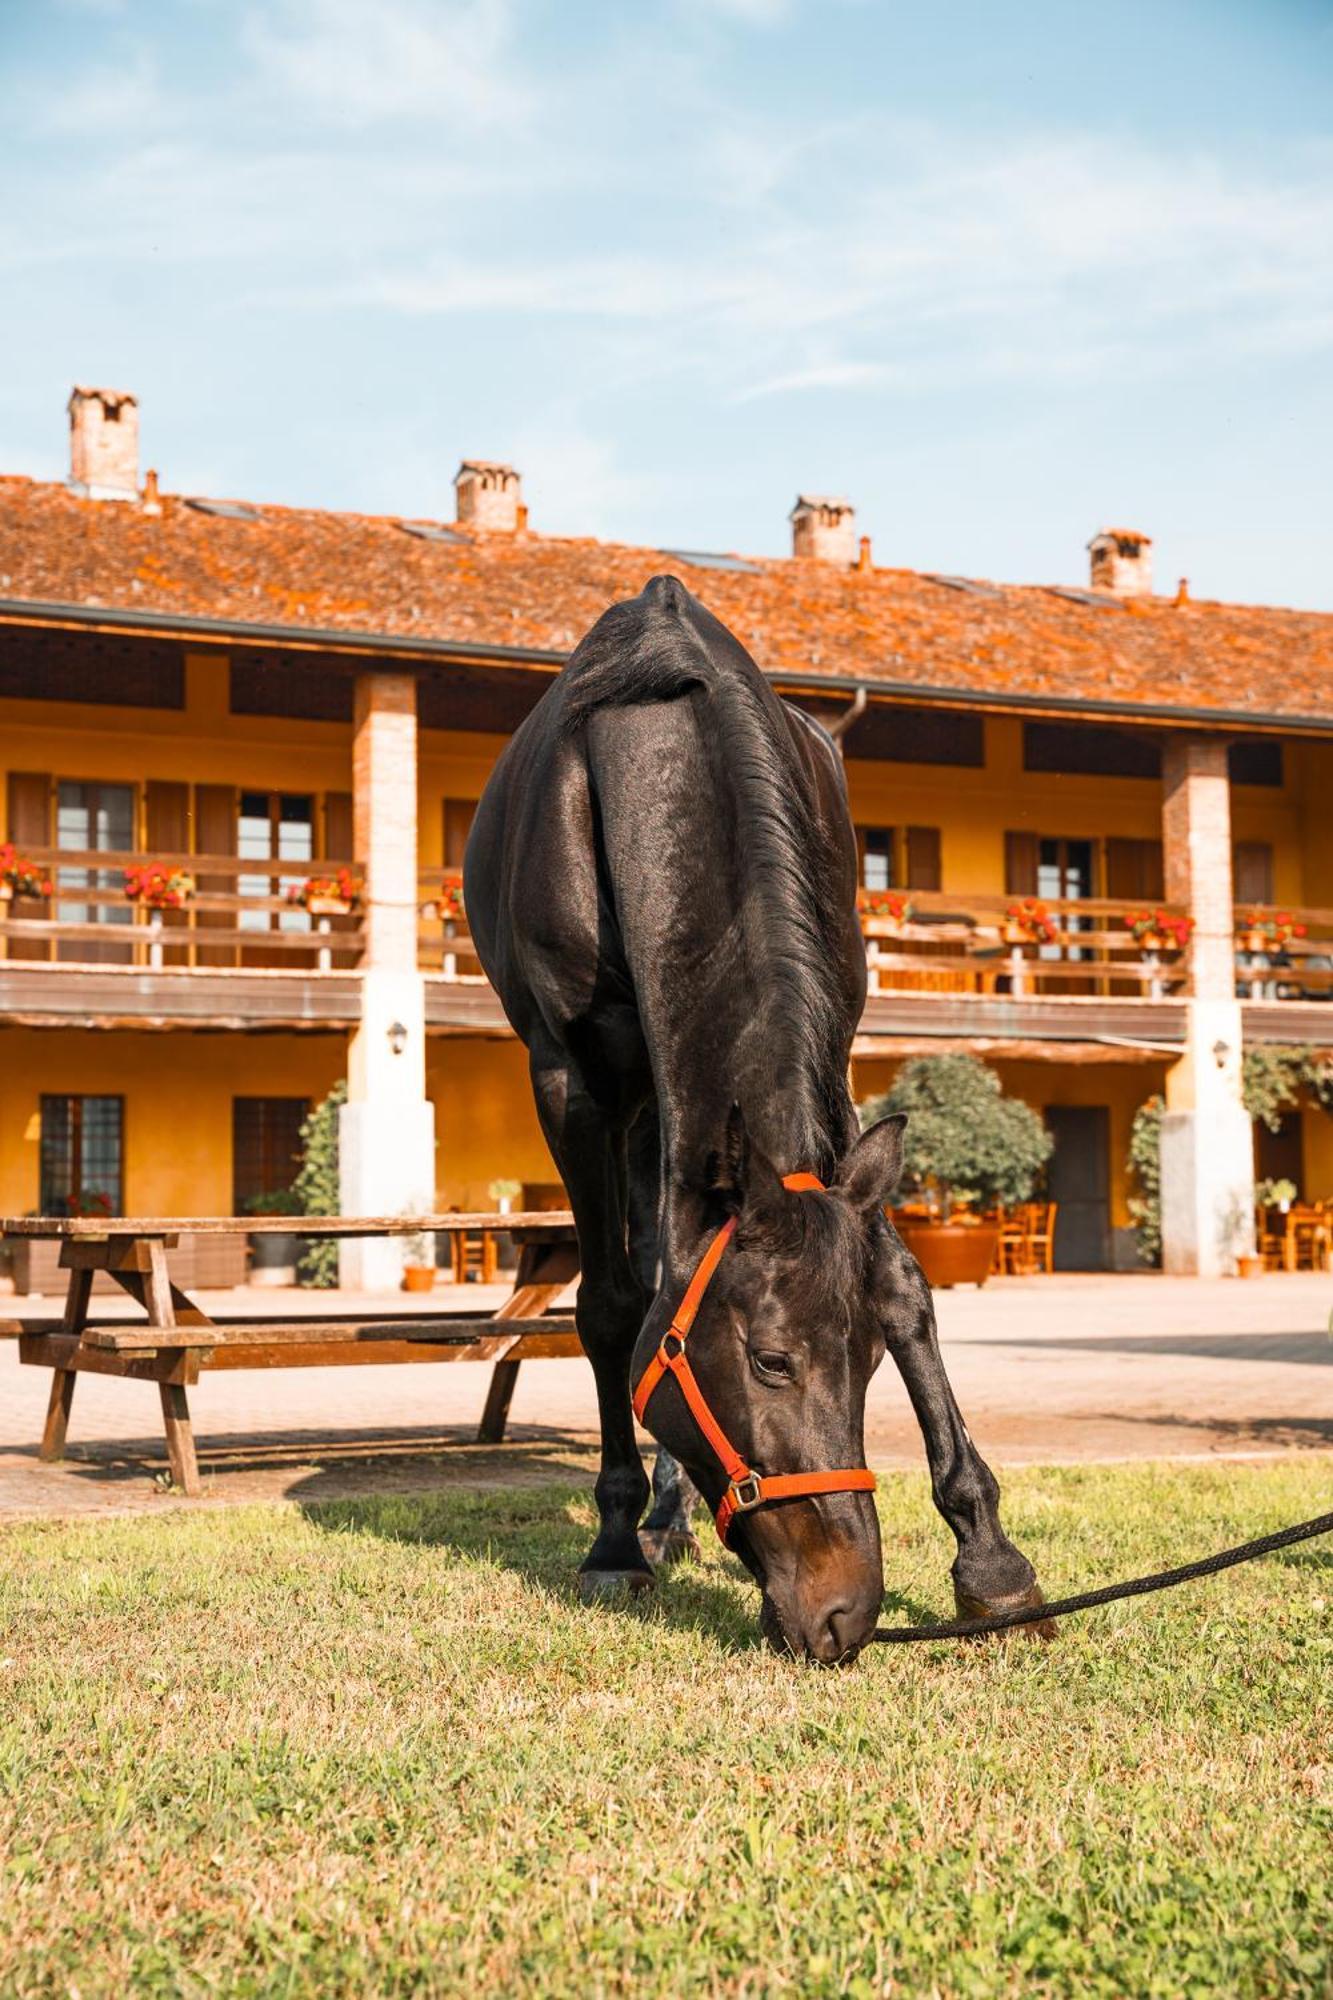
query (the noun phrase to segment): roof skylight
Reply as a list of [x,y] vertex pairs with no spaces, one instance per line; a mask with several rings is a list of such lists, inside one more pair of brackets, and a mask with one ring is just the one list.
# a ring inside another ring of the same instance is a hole
[[468,538],[443,525],[428,521],[400,519],[397,524],[403,531],[421,540],[448,544],[461,545],[466,544]]
[[1100,609],[1123,609],[1122,604],[1117,598],[1081,588],[1055,585],[1057,586],[1044,586],[1048,593],[1074,603]]
[[720,571],[747,574],[762,574],[761,567],[738,556],[726,553],[677,549],[664,549],[662,553],[695,567]]
[[1001,594],[994,586],[969,578],[955,575],[926,573],[927,580],[945,588],[985,597],[997,597]]
[[241,520],[259,520],[259,510],[243,503],[202,497],[187,496],[185,504],[196,511],[228,519]]

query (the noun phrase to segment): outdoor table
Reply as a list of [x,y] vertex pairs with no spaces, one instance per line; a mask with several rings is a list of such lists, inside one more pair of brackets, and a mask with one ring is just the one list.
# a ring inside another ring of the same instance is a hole
[[[190,1496],[201,1491],[187,1391],[205,1370],[475,1360],[494,1364],[477,1441],[501,1442],[521,1361],[582,1354],[572,1315],[547,1310],[578,1272],[577,1239],[570,1212],[450,1213],[419,1217],[0,1218],[0,1237],[59,1239],[61,1267],[70,1272],[62,1322],[0,1321],[0,1335],[18,1338],[20,1362],[52,1369],[52,1386],[39,1457],[50,1462],[62,1458],[76,1380],[83,1371],[158,1382],[173,1483]],[[513,1290],[492,1317],[430,1313],[400,1317],[361,1311],[286,1319],[249,1315],[209,1316],[169,1275],[168,1252],[182,1234],[289,1234],[314,1239],[449,1234],[484,1229],[508,1232],[520,1252]],[[89,1321],[89,1304],[94,1274],[104,1271],[146,1311],[144,1321]]]
[[1333,1218],[1324,1207],[1307,1204],[1293,1204],[1284,1214],[1284,1228],[1282,1252],[1284,1270],[1293,1272],[1299,1269],[1302,1246],[1308,1248],[1311,1269],[1329,1269],[1330,1251],[1333,1246]]

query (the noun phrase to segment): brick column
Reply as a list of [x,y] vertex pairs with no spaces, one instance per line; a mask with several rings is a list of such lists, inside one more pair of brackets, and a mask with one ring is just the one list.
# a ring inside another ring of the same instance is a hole
[[[361,1020],[349,1044],[348,1099],[340,1120],[340,1166],[343,1213],[350,1215],[391,1215],[434,1208],[434,1114],[425,1091],[424,986],[417,962],[417,727],[415,675],[372,671],[359,674],[355,689],[353,771],[354,829],[357,858],[365,864],[364,900],[366,943],[361,979]],[[345,1243],[340,1252],[340,1283],[371,1291],[398,1286],[403,1253],[397,1238]]]
[[1164,757],[1163,828],[1166,899],[1183,905],[1195,922],[1187,957],[1188,982],[1186,1050],[1168,1074],[1162,1136],[1162,1223],[1164,1268],[1170,1273],[1212,1276],[1235,1274],[1237,1256],[1253,1251],[1253,1135],[1241,1094],[1242,1019],[1235,993],[1230,797],[1226,742],[1214,737],[1182,737],[1171,742]]

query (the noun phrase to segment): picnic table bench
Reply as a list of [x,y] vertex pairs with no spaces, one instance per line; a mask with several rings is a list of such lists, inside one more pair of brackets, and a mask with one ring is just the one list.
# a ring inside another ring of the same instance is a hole
[[[578,1272],[577,1239],[570,1212],[450,1213],[418,1217],[334,1217],[162,1218],[158,1217],[0,1218],[0,1237],[55,1239],[69,1277],[62,1322],[27,1319],[0,1322],[0,1335],[18,1339],[20,1363],[52,1369],[52,1385],[39,1456],[49,1462],[62,1458],[76,1381],[85,1372],[158,1382],[172,1482],[188,1495],[199,1494],[200,1480],[187,1392],[207,1370],[483,1360],[494,1364],[477,1441],[501,1442],[520,1365],[524,1360],[581,1355],[572,1314],[548,1310]],[[473,1232],[484,1229],[509,1233],[519,1251],[513,1291],[493,1315],[480,1317],[463,1311],[404,1315],[349,1310],[289,1319],[243,1314],[210,1315],[171,1279],[168,1254],[181,1234],[287,1234],[316,1239]],[[89,1320],[92,1278],[104,1271],[145,1311],[145,1320]]]

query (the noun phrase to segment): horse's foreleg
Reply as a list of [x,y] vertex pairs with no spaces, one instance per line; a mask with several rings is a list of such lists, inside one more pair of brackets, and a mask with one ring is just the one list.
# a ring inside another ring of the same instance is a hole
[[[951,1387],[940,1354],[933,1307],[923,1278],[919,1280],[924,1297],[914,1325],[887,1346],[898,1368],[922,1430],[936,1506],[956,1537],[958,1551],[952,1570],[956,1604],[961,1617],[986,1616],[1043,1600],[1032,1565],[1006,1535],[999,1520],[999,1487],[994,1475],[978,1452],[968,1432]],[[1054,1632],[1053,1624],[1023,1628],[1049,1638]]]
[[[661,1133],[656,1101],[650,1101],[640,1112],[629,1133],[627,1148],[630,1257],[646,1297],[651,1298],[658,1288],[660,1252],[661,1171]],[[659,1449],[652,1477],[652,1508],[640,1532],[641,1547],[651,1561],[660,1565],[698,1556],[701,1552],[689,1518],[700,1497],[688,1475],[669,1451]]]
[[645,1294],[631,1265],[627,1245],[627,1179],[624,1135],[601,1112],[574,1072],[565,1066],[540,1067],[533,1061],[533,1085],[540,1118],[569,1195],[579,1235],[581,1277],[575,1312],[580,1340],[592,1366],[598,1398],[602,1444],[601,1464],[595,1488],[600,1530],[580,1570],[580,1591],[589,1598],[626,1587],[639,1590],[652,1582],[652,1570],[639,1545],[637,1528],[650,1492],[634,1433],[629,1384],[630,1361],[646,1308]]

